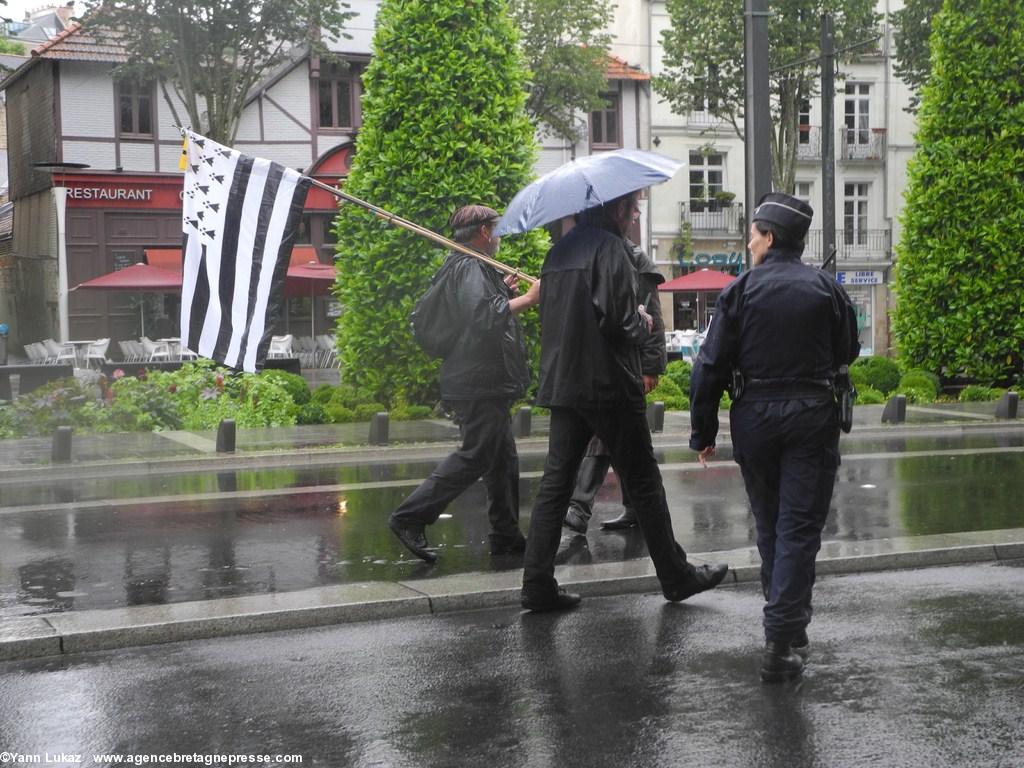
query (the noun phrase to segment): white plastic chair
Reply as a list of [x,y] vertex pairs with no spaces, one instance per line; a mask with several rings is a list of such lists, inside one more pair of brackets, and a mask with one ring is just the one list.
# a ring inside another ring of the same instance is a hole
[[103,338],[95,341],[89,344],[86,350],[85,357],[85,362],[87,367],[91,367],[92,363],[95,362],[99,368],[108,361],[106,355],[110,342],[110,338]]
[[40,342],[32,342],[23,346],[30,363],[35,364],[46,364],[48,361],[48,354],[44,345]]
[[336,353],[335,340],[333,336],[329,334],[321,334],[316,337],[317,345],[321,359],[321,367],[326,368],[333,367],[337,367],[337,358]]
[[268,352],[268,358],[283,358],[292,356],[292,348],[293,336],[290,334],[280,336],[272,336]]
[[140,342],[144,352],[143,360],[152,362],[161,361],[170,361],[170,351],[167,342],[155,342],[142,335]]
[[58,343],[53,338],[43,339],[43,344],[47,353],[47,363],[52,364],[69,363],[74,366],[78,363],[74,345],[67,342]]

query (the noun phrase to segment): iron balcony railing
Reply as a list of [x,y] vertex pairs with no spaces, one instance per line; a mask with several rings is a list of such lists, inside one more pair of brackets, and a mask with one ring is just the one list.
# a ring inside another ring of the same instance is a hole
[[[852,230],[838,229],[835,234],[835,244],[837,251],[837,262],[892,262],[891,233],[889,229],[872,229]],[[805,262],[821,264],[824,258],[822,239],[823,229],[812,229],[808,233],[805,243],[805,250],[802,258]]]
[[692,230],[703,233],[713,232],[731,234],[742,234],[744,230],[744,214],[743,205],[735,202],[725,202],[713,200],[680,202],[680,223],[689,223]]
[[[835,146],[836,159],[847,161],[855,160],[872,161],[880,161],[885,157],[886,147],[886,128],[851,129],[844,126],[837,130]],[[797,149],[798,160],[815,160],[821,158],[822,148],[822,132],[819,126],[800,126],[800,137]]]

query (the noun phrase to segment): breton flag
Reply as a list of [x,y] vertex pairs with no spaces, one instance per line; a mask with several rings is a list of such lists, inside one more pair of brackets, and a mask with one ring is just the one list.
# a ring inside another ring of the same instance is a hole
[[188,349],[233,368],[253,372],[264,365],[272,333],[272,320],[282,309],[285,276],[311,179],[275,162],[249,157],[186,129],[187,153],[183,192],[183,275],[180,328],[182,341]]

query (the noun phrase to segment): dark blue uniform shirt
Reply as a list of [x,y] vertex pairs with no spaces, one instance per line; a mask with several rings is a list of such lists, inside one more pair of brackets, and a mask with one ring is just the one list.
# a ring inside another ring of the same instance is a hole
[[718,406],[723,392],[731,382],[733,369],[739,370],[747,381],[778,382],[778,387],[770,387],[778,399],[801,396],[811,382],[831,380],[839,366],[855,361],[860,349],[853,306],[844,289],[828,273],[800,262],[801,251],[771,248],[760,265],[748,271],[724,289],[717,300],[711,328],[695,362],[691,380],[691,449],[700,450],[715,443],[718,430]]

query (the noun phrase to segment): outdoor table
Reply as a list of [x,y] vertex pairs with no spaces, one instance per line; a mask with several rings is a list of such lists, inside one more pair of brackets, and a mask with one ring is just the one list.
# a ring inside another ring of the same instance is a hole
[[69,340],[67,343],[73,346],[75,351],[75,368],[81,368],[87,367],[85,358],[88,349],[90,345],[96,343],[97,340]]

